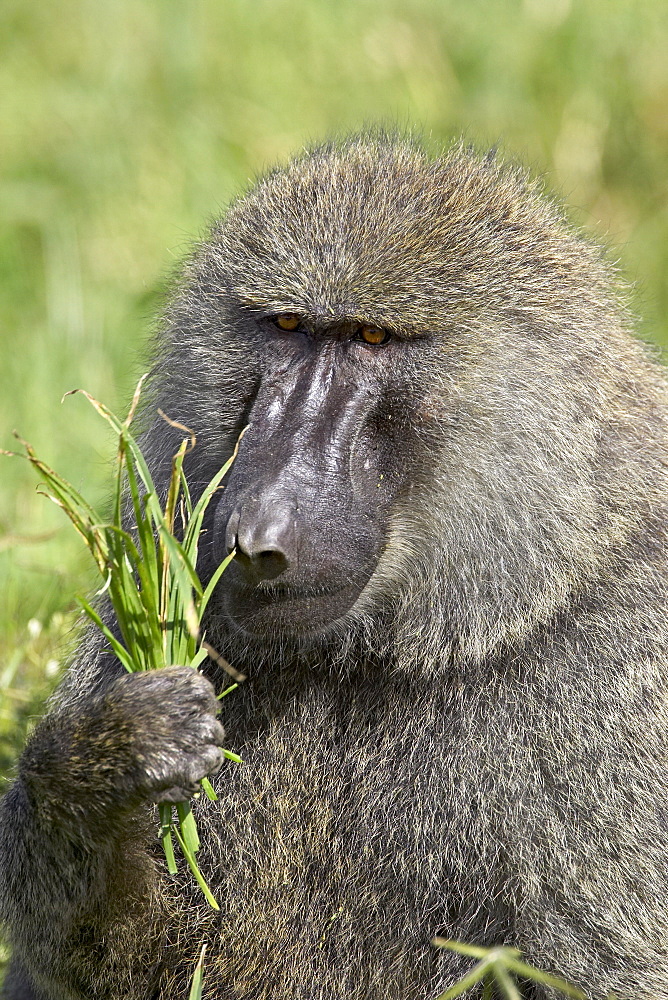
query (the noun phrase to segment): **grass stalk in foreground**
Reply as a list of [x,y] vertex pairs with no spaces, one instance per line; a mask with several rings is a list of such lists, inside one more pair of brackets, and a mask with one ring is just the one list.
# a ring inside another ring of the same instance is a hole
[[[103,582],[98,595],[107,594],[115,612],[120,639],[111,631],[91,602],[78,598],[85,612],[101,630],[118,658],[128,672],[158,669],[175,664],[198,668],[210,653],[221,662],[199,631],[201,619],[215,586],[234,554],[229,555],[219,566],[204,589],[196,571],[199,538],[206,507],[232,463],[234,456],[216,473],[194,506],[183,469],[184,457],[196,442],[193,434],[184,426],[168,421],[185,434],[173,458],[168,492],[163,506],[141,450],[130,430],[141,392],[143,377],[137,386],[127,418],[122,421],[86,391],[79,390],[118,436],[112,518],[106,521],[73,486],[38,457],[29,443],[21,440],[27,458],[43,478],[45,495],[64,511],[90,551]],[[190,802],[182,802],[173,807],[168,803],[160,804],[160,834],[169,871],[176,873],[173,837],[211,907],[219,908],[196,863],[199,840]],[[123,511],[130,505],[135,526],[132,533],[124,527]],[[203,791],[212,801],[217,797],[206,777],[201,782]],[[236,681],[244,678],[229,668]],[[230,759],[239,760],[233,753],[223,751]]]
[[436,937],[432,943],[438,947],[451,950],[470,957],[478,959],[478,963],[461,979],[442,994],[437,1000],[452,1000],[467,993],[477,985],[482,983],[483,993],[483,1000],[490,1000],[494,997],[501,997],[505,1000],[522,1000],[522,994],[517,984],[515,977],[549,986],[564,996],[579,1000],[587,1000],[580,990],[561,979],[544,972],[521,961],[521,952],[514,948],[501,946],[485,948]]
[[204,959],[206,951],[206,944],[204,944],[201,949],[200,955],[194,971],[191,987],[188,1000],[202,1000],[202,983]]

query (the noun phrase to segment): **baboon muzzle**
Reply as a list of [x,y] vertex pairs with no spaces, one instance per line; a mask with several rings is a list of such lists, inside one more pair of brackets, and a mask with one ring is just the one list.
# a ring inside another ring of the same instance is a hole
[[376,547],[375,532],[369,530],[369,518],[359,514],[369,508],[359,494],[369,492],[369,503],[378,498],[364,484],[370,469],[360,475],[350,470],[365,468],[356,455],[371,407],[367,387],[357,379],[343,377],[337,367],[335,345],[304,353],[298,364],[264,382],[251,409],[249,424],[215,515],[216,556],[218,560],[234,550],[237,554],[225,583],[245,588],[273,580],[280,588],[335,590],[351,571],[346,554],[350,546],[358,565],[361,552],[370,557]]

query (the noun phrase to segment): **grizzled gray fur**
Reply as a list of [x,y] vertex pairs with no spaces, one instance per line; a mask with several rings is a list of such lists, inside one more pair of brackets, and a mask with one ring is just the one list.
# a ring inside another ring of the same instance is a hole
[[[130,677],[92,636],[25,751],[0,816],[0,909],[15,955],[5,995],[12,1000],[172,1000],[185,997],[201,944],[207,943],[204,997],[216,1000],[434,1000],[470,963],[431,945],[434,935],[521,948],[528,961],[577,983],[591,1000],[668,1000],[668,397],[664,372],[632,336],[614,271],[522,171],[459,146],[433,161],[411,142],[364,136],[313,150],[265,177],[220,220],[183,269],[157,341],[144,441],[157,479],[165,484],[178,432],[154,415],[157,406],[198,434],[188,472],[195,494],[230,454],[242,428],[248,427],[226,486],[210,510],[201,569],[204,578],[233,547],[238,555],[222,578],[207,623],[207,639],[249,679],[222,703],[227,745],[244,763],[225,761],[214,780],[220,801],[197,800],[201,868],[222,904],[220,914],[210,909],[187,870],[170,878],[157,839],[154,803],[220,766],[223,736],[210,683],[184,667]],[[206,673],[217,690],[228,683],[213,663]]]

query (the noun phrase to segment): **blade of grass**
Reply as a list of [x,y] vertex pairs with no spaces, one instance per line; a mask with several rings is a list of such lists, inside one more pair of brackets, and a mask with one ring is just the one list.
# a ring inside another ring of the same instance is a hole
[[[490,953],[490,949],[455,940],[438,937],[432,940],[432,944],[437,947],[447,949],[464,955],[482,960],[488,957]],[[521,953],[515,949],[506,949],[513,954],[517,958]]]
[[168,803],[161,803],[159,806],[159,811],[161,826],[159,837],[161,841],[165,856],[169,873],[173,875],[178,872],[173,848],[172,835],[172,806]]
[[512,958],[507,958],[505,964],[510,971],[518,975],[560,990],[565,995],[574,998],[574,1000],[586,1000],[585,994],[578,989],[559,977],[553,976],[523,962]]
[[[194,549],[195,558],[197,553],[197,540],[200,533],[205,510],[214,493],[219,487],[224,477],[229,470],[238,453],[240,442],[248,428],[244,428],[238,438],[231,456],[212,479],[203,492],[198,502],[193,509],[184,539],[184,547],[189,554]],[[191,560],[195,562],[196,558]]]
[[136,668],[125,648],[116,638],[104,623],[95,609],[83,598],[79,596],[77,600],[87,614],[103,633],[110,643],[114,652],[126,670],[131,673],[135,672]]
[[464,994],[474,986],[479,983],[489,970],[491,962],[484,960],[477,965],[466,975],[443,993],[439,996],[438,1000],[451,1000]]
[[238,683],[234,683],[221,692],[218,696],[218,700],[221,700],[229,694],[231,693],[239,686]]
[[188,1000],[201,1000],[202,996],[202,989],[203,967],[206,950],[206,943],[202,947],[198,961],[194,972]]
[[68,481],[61,477],[42,460],[38,458],[31,444],[16,434],[16,438],[25,449],[26,455],[18,453],[5,453],[28,459],[39,473],[63,491],[66,496],[71,495],[75,502],[75,506],[83,511],[89,520],[94,523],[100,521],[99,516],[95,510]]
[[522,1000],[519,990],[504,966],[500,961],[496,961],[494,968],[494,974],[496,982],[505,1000]]
[[208,778],[204,777],[200,782],[202,789],[207,797],[211,801],[218,801],[218,797],[210,782]]
[[222,574],[237,553],[234,549],[219,565],[214,572],[202,595],[200,602],[200,615],[202,615],[208,604],[210,598]]
[[190,802],[182,802],[177,804],[176,809],[179,821],[179,827],[181,835],[189,850],[193,856],[198,852],[201,846]]
[[199,885],[207,900],[214,910],[219,910],[220,908],[203,876],[202,875],[193,856],[187,846],[178,828],[179,827],[173,826],[173,831],[179,843],[184,856],[193,875]]

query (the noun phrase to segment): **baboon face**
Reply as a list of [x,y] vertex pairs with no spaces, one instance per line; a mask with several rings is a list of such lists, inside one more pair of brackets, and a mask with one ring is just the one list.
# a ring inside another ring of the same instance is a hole
[[[231,389],[220,405],[226,409],[232,396],[247,428],[215,514],[213,551],[217,562],[234,549],[236,558],[222,577],[216,604],[231,629],[260,637],[320,633],[349,613],[367,588],[393,532],[393,516],[415,483],[415,468],[422,452],[425,401],[430,395],[429,360],[437,344],[436,331],[417,317],[421,279],[414,267],[433,268],[432,252],[426,261],[408,253],[416,226],[428,230],[433,211],[419,203],[422,179],[391,156],[387,159],[398,172],[388,203],[380,168],[361,149],[357,156],[292,168],[269,178],[236,205],[214,231],[200,267],[197,309],[216,310],[198,321],[199,327],[216,325],[214,342]],[[422,302],[433,299],[423,287]]]
[[366,625],[411,609],[418,592],[429,603],[438,587],[450,636],[475,637],[476,655],[557,605],[573,582],[575,561],[589,574],[606,539],[591,543],[601,521],[589,471],[595,439],[580,415],[591,407],[590,367],[601,353],[596,331],[609,298],[608,275],[595,250],[573,237],[557,211],[516,171],[458,149],[436,162],[407,145],[361,142],[314,152],[269,175],[228,211],[192,260],[185,284],[168,317],[172,339],[164,409],[178,405],[183,422],[195,428],[211,473],[228,456],[242,428],[247,428],[208,532],[207,548],[217,564],[232,549],[237,557],[222,578],[212,607],[228,631],[265,640],[312,636],[362,618]]
[[303,633],[318,632],[346,614],[355,603],[374,572],[387,537],[389,512],[406,482],[408,472],[396,437],[412,406],[409,389],[398,394],[405,344],[395,331],[340,315],[319,316],[303,307],[299,312],[254,314],[245,318],[244,327],[251,327],[262,366],[248,401],[247,429],[214,517],[215,553],[218,560],[234,549],[237,556],[221,580],[220,606],[231,627],[259,636],[278,630]]

